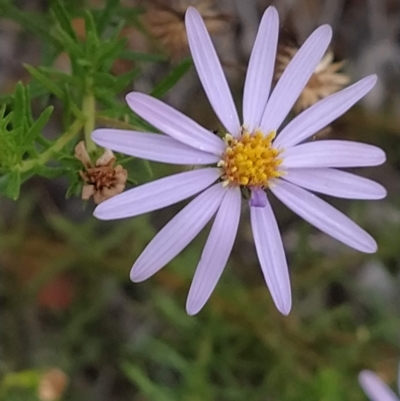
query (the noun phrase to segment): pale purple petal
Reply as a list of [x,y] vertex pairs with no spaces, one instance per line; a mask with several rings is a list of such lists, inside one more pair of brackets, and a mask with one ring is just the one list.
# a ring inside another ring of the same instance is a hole
[[251,191],[251,197],[249,201],[249,206],[256,207],[265,207],[268,201],[267,200],[267,196],[263,188],[252,188]]
[[199,12],[194,7],[189,7],[187,11],[185,20],[188,39],[190,49],[196,69],[205,92],[216,114],[221,122],[230,134],[236,137],[240,134],[240,123],[230,90],[224,73],[206,27]]
[[337,197],[351,199],[381,199],[385,197],[387,193],[386,189],[381,185],[369,179],[339,170],[327,168],[318,168],[316,169],[308,168],[290,169],[282,178],[292,183],[309,190]]
[[359,375],[359,382],[364,391],[371,401],[398,401],[400,400],[392,390],[373,372],[368,370],[363,370]]
[[400,395],[400,363],[399,365],[398,372],[398,376],[397,380],[399,381],[397,383],[398,387],[398,391]]
[[178,202],[198,193],[209,186],[219,178],[221,171],[217,168],[203,168],[205,169],[194,170],[173,175],[145,184],[136,187],[113,197],[97,206],[94,212],[95,217],[102,220],[111,220],[132,217],[168,206]]
[[310,168],[333,167],[353,167],[374,166],[379,165],[385,162],[386,158],[384,151],[377,147],[372,145],[350,141],[342,140],[320,140],[297,145],[286,150],[280,155],[283,158],[282,169],[291,168]]
[[313,194],[297,186],[285,181],[278,179],[275,186],[271,186],[271,190],[277,198],[295,213],[311,224],[332,237],[362,252],[369,253],[374,253],[377,249],[377,245],[374,239],[365,231],[341,212]]
[[377,80],[376,75],[371,75],[359,81],[351,86],[329,96],[318,102],[304,111],[290,122],[278,135],[274,142],[274,147],[285,148],[291,147],[305,140],[329,124],[343,114],[372,89]]
[[121,153],[139,158],[166,163],[190,165],[196,165],[216,163],[219,161],[220,157],[214,154],[203,152],[182,143],[165,135],[124,130],[114,129],[97,129],[92,134],[92,138],[95,143],[101,146]]
[[259,127],[264,110],[269,96],[275,62],[279,28],[279,18],[276,8],[271,6],[265,12],[260,24],[256,40],[254,44],[249,63],[244,87],[243,102],[243,115],[244,125],[250,132]]
[[265,208],[253,207],[250,208],[251,223],[257,254],[265,280],[277,309],[284,315],[288,315],[291,309],[292,302],[290,281],[286,258],[279,229],[273,212],[268,199]]
[[328,25],[323,25],[314,31],[295,55],[283,73],[272,93],[269,99],[264,113],[262,117],[261,128],[265,134],[278,129],[300,95],[316,68],[319,62],[325,53],[331,39],[332,31]]
[[219,155],[224,151],[225,147],[223,140],[216,135],[202,127],[193,120],[182,113],[161,101],[155,98],[145,94],[137,92],[133,92],[126,95],[126,100],[130,108],[141,117],[162,132],[183,143],[196,149],[214,154]]
[[133,266],[130,275],[131,280],[135,282],[140,282],[145,280],[154,274],[167,264],[185,248],[194,238],[214,215],[220,205],[223,198],[226,193],[227,189],[223,187],[221,183],[218,183],[203,192],[192,201],[164,226],[147,246]]
[[209,298],[219,279],[227,262],[233,246],[237,231],[240,217],[241,199],[241,194],[239,188],[230,188],[227,192],[222,202],[215,219],[203,251],[192,282],[188,296],[186,308],[188,314],[193,315],[199,312]]

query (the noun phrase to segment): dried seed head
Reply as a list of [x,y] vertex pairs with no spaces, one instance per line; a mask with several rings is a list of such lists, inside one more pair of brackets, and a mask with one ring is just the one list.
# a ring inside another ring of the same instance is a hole
[[155,38],[159,40],[169,56],[173,58],[179,58],[186,54],[188,50],[188,43],[184,21],[186,9],[190,6],[195,6],[202,16],[209,32],[213,34],[219,33],[226,28],[227,24],[231,22],[232,18],[227,15],[219,13],[213,9],[213,0],[172,0],[168,1],[162,0],[151,0],[147,5],[147,9],[144,18],[144,22],[149,31]]
[[115,157],[112,151],[107,149],[105,151],[97,160],[95,166],[93,166],[83,141],[81,141],[75,148],[75,157],[82,162],[85,167],[85,171],[80,171],[80,176],[85,183],[82,190],[82,199],[87,200],[93,196],[94,202],[98,204],[120,193],[124,190],[127,177],[127,171],[120,165],[114,166],[115,161]]
[[67,375],[61,370],[57,368],[52,368],[43,374],[40,380],[38,390],[38,398],[42,401],[55,401],[60,399],[64,392],[69,381]]
[[[320,100],[333,93],[337,92],[350,82],[350,78],[345,74],[338,72],[343,66],[344,62],[333,62],[333,51],[328,51],[322,59],[293,107],[294,113],[299,113],[303,110],[311,106]],[[287,66],[297,52],[296,48],[287,46],[283,46],[278,51],[274,78],[276,82],[282,75]]]

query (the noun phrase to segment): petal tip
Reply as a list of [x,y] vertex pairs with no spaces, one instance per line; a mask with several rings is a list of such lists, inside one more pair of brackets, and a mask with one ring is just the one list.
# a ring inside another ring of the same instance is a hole
[[264,13],[262,17],[262,21],[266,21],[267,24],[271,26],[271,25],[276,27],[275,28],[277,31],[279,28],[279,14],[277,10],[274,6],[269,6]]
[[271,17],[275,18],[279,18],[279,14],[276,8],[277,7],[270,5],[266,10],[264,14],[267,15],[267,14]]
[[314,40],[322,41],[327,47],[331,40],[332,39],[333,33],[331,26],[327,24],[326,24],[319,26],[312,34]]
[[103,139],[104,131],[104,129],[95,129],[91,134],[91,138],[96,144]]
[[381,380],[379,379],[378,379],[376,375],[373,371],[364,369],[360,372],[358,376],[358,380],[361,386],[364,390],[368,387],[368,383],[372,380],[372,381],[376,381],[376,379]]
[[378,156],[380,164],[382,164],[386,162],[386,154],[384,150],[383,152],[383,150],[379,148],[380,152],[379,156]]
[[191,18],[195,18],[199,16],[199,12],[198,11],[195,7],[191,6],[189,6],[186,11],[185,16],[185,23],[187,23],[190,21],[187,19]]
[[276,306],[280,313],[285,316],[288,316],[291,310],[292,306],[292,301],[290,296],[289,299],[283,300],[278,304],[276,304]]
[[144,279],[142,276],[140,271],[137,270],[139,270],[135,265],[131,268],[130,275],[130,280],[135,283],[137,283],[145,280]]
[[186,11],[186,14],[189,13],[197,12],[196,8],[193,6],[189,6]]
[[365,89],[365,94],[362,96],[364,96],[370,91],[373,89],[378,80],[378,75],[376,74],[372,74],[363,78],[359,81],[357,82],[363,82],[363,85]]
[[125,97],[125,99],[127,102],[132,99],[134,98],[136,93],[134,92],[129,92]]
[[369,249],[365,251],[365,253],[372,254],[376,253],[378,251],[378,247],[376,244],[375,246],[368,248]]
[[125,97],[126,103],[127,101],[128,105],[132,107],[132,104],[137,101],[144,100],[142,99],[149,96],[145,94],[138,92],[129,92]]
[[196,303],[190,302],[188,301],[186,305],[186,311],[189,316],[193,316],[197,315],[200,311],[202,307],[195,304]]
[[109,220],[110,218],[104,210],[104,203],[98,206],[97,206],[93,212],[93,216],[99,220]]
[[382,185],[378,183],[374,183],[377,185],[375,185],[373,193],[371,195],[371,199],[376,200],[378,200],[386,198],[388,193],[385,187]]
[[378,75],[376,74],[372,74],[366,77],[367,78],[371,81],[371,84],[372,82],[374,86],[378,80]]
[[381,165],[385,163],[387,158],[386,157],[386,152],[382,149],[373,145],[370,146],[374,147],[373,152],[371,155],[371,159],[375,160],[373,164],[368,164],[371,166],[376,166]]
[[323,24],[325,25],[321,25],[318,29],[321,33],[327,36],[332,36],[332,29],[330,25],[328,24]]
[[378,248],[378,246],[375,240],[371,237],[370,237],[368,241],[361,245],[359,250],[362,252],[369,254],[372,254],[377,252]]
[[374,377],[375,375],[371,370],[367,370],[365,369],[363,370],[359,373],[359,377],[361,378],[362,377],[367,377],[371,375],[371,372]]
[[377,194],[378,198],[376,199],[382,199],[386,198],[388,193],[386,189],[382,185],[380,192]]

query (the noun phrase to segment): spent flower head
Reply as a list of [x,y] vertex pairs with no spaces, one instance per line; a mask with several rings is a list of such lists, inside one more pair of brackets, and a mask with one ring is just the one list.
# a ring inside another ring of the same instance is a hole
[[213,224],[194,276],[187,300],[187,312],[192,315],[200,310],[212,293],[227,262],[237,233],[243,194],[250,193],[250,218],[256,249],[263,274],[277,308],[285,315],[289,313],[292,301],[287,263],[278,225],[268,198],[270,192],[301,217],[327,234],[360,251],[370,253],[378,249],[374,239],[346,216],[310,191],[346,198],[363,199],[381,199],[387,193],[382,186],[370,180],[335,168],[379,165],[385,161],[385,153],[375,146],[348,141],[324,140],[302,143],[345,112],[374,86],[377,76],[368,76],[351,86],[320,101],[303,112],[282,128],[282,123],[307,84],[328,47],[331,37],[331,28],[326,25],[315,30],[295,55],[283,73],[275,88],[271,92],[279,29],[278,13],[274,7],[269,7],[263,16],[250,59],[244,88],[243,105],[243,124],[239,119],[225,76],[201,15],[192,7],[186,12],[186,26],[191,53],[202,85],[215,112],[225,128],[226,134],[221,138],[163,102],[145,94],[133,92],[127,95],[127,101],[132,110],[159,130],[162,134],[110,129],[96,129],[91,138],[100,145],[133,156],[166,163],[186,165],[215,165],[173,175],[136,187],[105,202],[97,207],[94,214],[101,219],[117,219],[130,217],[165,207],[200,193],[165,226],[148,245],[132,267],[131,278],[134,282],[140,282],[152,276],[182,251],[215,215]]
[[218,33],[225,29],[230,19],[227,15],[219,13],[214,9],[212,0],[173,0],[168,2],[153,0],[147,3],[147,9],[144,18],[144,23],[152,35],[160,41],[169,55],[174,58],[178,58],[184,55],[188,50],[188,42],[184,23],[185,17],[185,12],[188,6],[194,6],[204,19],[209,32],[214,33]]
[[116,158],[111,150],[107,149],[104,152],[97,160],[94,166],[86,149],[84,141],[80,141],[75,148],[75,157],[82,162],[85,168],[85,171],[80,171],[80,175],[85,184],[83,185],[82,192],[82,200],[88,200],[93,196],[94,202],[98,204],[120,193],[124,190],[127,177],[127,171],[120,165],[114,166]]

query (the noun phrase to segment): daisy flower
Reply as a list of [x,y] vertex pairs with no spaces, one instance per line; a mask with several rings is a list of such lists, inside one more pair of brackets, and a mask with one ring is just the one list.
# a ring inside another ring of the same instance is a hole
[[[373,372],[369,370],[363,370],[359,375],[359,382],[364,391],[371,401],[400,401],[400,399],[380,378]],[[399,366],[398,383],[398,389],[400,394],[400,368]]]
[[249,193],[250,218],[256,249],[263,274],[277,308],[282,314],[287,315],[291,308],[291,290],[287,264],[279,229],[267,195],[269,190],[288,207],[311,224],[340,241],[362,252],[373,253],[378,248],[372,237],[343,214],[308,190],[344,198],[377,199],[385,196],[385,190],[380,184],[334,168],[380,165],[385,159],[385,153],[375,146],[348,141],[326,140],[301,143],[345,112],[374,86],[377,77],[370,76],[343,90],[327,97],[306,110],[281,129],[284,120],[326,51],[331,38],[331,29],[326,24],[314,31],[288,65],[272,92],[271,87],[277,46],[279,23],[277,10],[270,6],[263,16],[250,59],[244,88],[243,107],[243,121],[241,125],[224,73],[201,16],[193,7],[186,12],[186,26],[189,44],[195,66],[210,103],[227,133],[221,138],[163,102],[145,94],[133,92],[127,95],[127,102],[132,110],[164,134],[147,133],[109,129],[96,130],[92,137],[97,144],[125,154],[160,162],[187,165],[215,165],[173,175],[139,186],[114,197],[98,206],[93,214],[98,218],[107,220],[131,217],[170,205],[200,193],[165,226],[148,245],[132,267],[131,281],[139,282],[149,278],[179,254],[211,219],[215,217],[189,291],[186,308],[189,315],[196,314],[206,303],[217,283],[230,255],[237,232],[243,194]]

